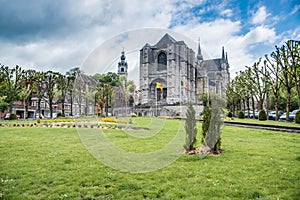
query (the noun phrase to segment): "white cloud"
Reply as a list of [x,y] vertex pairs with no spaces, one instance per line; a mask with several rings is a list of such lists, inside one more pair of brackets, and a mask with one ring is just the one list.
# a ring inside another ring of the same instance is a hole
[[243,38],[244,41],[248,44],[258,43],[262,42],[267,43],[273,43],[276,39],[276,33],[274,28],[270,28],[272,29],[263,26],[259,26],[250,30]]
[[231,17],[232,15],[233,14],[231,9],[226,9],[222,11],[221,12],[220,14],[227,17]]
[[267,18],[270,14],[267,13],[266,8],[265,6],[261,6],[263,7],[259,7],[259,9],[253,14],[252,21],[253,24],[262,24]]
[[300,8],[300,4],[297,5],[296,4],[291,13],[291,15],[292,15],[296,13],[297,13]]

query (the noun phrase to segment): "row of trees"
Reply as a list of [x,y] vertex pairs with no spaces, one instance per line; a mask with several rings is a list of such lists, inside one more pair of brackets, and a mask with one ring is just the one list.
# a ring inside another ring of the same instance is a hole
[[[240,110],[242,107],[250,113],[251,109],[254,117],[255,104],[253,103],[250,109],[250,101],[258,103],[258,109],[260,110],[264,109],[264,102],[266,104],[265,108],[270,109],[276,109],[276,119],[278,119],[278,110],[283,109],[281,105],[285,104],[285,108],[287,115],[287,122],[289,119],[289,114],[291,107],[295,109],[295,105],[291,105],[292,100],[297,103],[296,107],[300,107],[300,41],[289,40],[280,47],[276,46],[274,51],[270,55],[266,55],[262,58],[261,58],[251,66],[246,66],[246,69],[238,72],[236,77],[229,82],[227,89],[227,99],[229,107],[233,114],[236,110]],[[296,95],[296,99],[292,97]]]
[[[11,114],[15,101],[23,101],[24,105],[24,118],[28,118],[28,108],[30,104],[32,96],[37,98],[38,115],[41,116],[41,103],[43,99],[47,97],[51,118],[53,114],[53,104],[54,98],[60,99],[62,103],[62,114],[65,115],[64,102],[68,93],[72,98],[74,87],[75,79],[80,70],[77,68],[72,69],[64,75],[60,73],[52,71],[41,72],[31,69],[23,69],[17,65],[16,67],[10,68],[7,66],[1,65],[0,70],[0,98],[1,96],[0,105],[1,111],[4,112],[7,108]],[[71,114],[72,112],[72,103],[71,105]]]
[[[127,81],[125,77],[121,78],[115,73],[109,72],[106,74],[96,74],[92,76],[88,76],[90,81],[89,83],[84,82],[84,80],[77,78],[80,74],[84,74],[76,67],[66,72],[66,74],[62,74],[58,72],[50,71],[42,72],[31,69],[23,69],[17,65],[12,68],[2,65],[0,67],[0,111],[3,112],[8,109],[11,114],[13,110],[14,103],[18,101],[23,101],[24,107],[24,118],[28,118],[28,109],[33,97],[37,98],[37,112],[40,117],[41,115],[41,102],[46,98],[49,108],[51,118],[54,112],[53,108],[53,104],[59,102],[62,106],[62,116],[65,116],[65,103],[67,100],[70,105],[70,115],[73,115],[73,109],[74,101],[81,105],[84,98],[86,103],[93,102],[93,103],[98,102],[99,110],[101,114],[104,106],[107,114],[109,105],[112,105],[113,101],[114,87],[122,85],[132,92],[134,84],[133,81]],[[81,106],[79,106],[79,114],[83,113],[81,110]]]

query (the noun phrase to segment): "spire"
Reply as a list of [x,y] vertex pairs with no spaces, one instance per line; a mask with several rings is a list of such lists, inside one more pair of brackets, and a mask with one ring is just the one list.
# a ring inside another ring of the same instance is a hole
[[227,68],[226,66],[227,70],[228,72],[229,67],[228,58],[227,51],[226,53],[226,62]]
[[228,59],[227,52],[226,52],[225,56],[226,55],[225,59],[226,63],[228,63]]
[[121,61],[125,61],[126,57],[125,58],[124,46],[121,53],[121,58],[120,56]]
[[225,61],[225,55],[224,50],[224,46],[222,46],[222,60]]
[[203,57],[201,52],[200,41],[200,36],[198,39],[198,48],[197,59],[199,60],[203,60]]

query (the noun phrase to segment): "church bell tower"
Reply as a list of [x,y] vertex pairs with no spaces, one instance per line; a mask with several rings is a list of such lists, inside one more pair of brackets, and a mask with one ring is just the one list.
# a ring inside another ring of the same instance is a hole
[[128,71],[128,66],[126,60],[124,49],[123,49],[121,53],[120,60],[120,62],[118,64],[118,70],[117,74],[120,75],[126,76],[127,79]]

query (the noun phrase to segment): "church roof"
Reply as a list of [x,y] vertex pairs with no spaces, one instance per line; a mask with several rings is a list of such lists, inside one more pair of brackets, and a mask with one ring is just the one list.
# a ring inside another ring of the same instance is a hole
[[158,48],[166,48],[168,44],[172,43],[176,43],[177,41],[167,33],[159,40],[160,41],[156,43],[153,47]]
[[89,76],[82,73],[79,73],[77,77],[77,81],[78,80],[82,81],[82,83],[90,86],[95,86],[97,83],[94,79]]
[[218,59],[204,60],[202,66],[203,64],[203,67],[209,71],[219,71],[221,68],[221,60],[219,57]]

